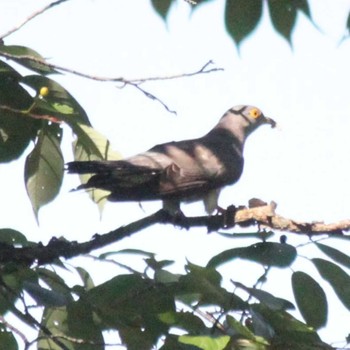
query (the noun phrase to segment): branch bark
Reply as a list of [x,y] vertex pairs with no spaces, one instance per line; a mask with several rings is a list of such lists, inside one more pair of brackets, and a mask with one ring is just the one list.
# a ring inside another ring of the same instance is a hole
[[275,213],[276,203],[272,203],[253,208],[240,208],[236,210],[228,208],[223,214],[212,216],[186,217],[184,216],[173,216],[162,210],[125,226],[120,227],[110,232],[101,235],[96,233],[91,240],[82,243],[65,241],[54,238],[45,246],[39,242],[36,246],[18,248],[5,244],[0,244],[0,263],[4,263],[13,262],[29,266],[35,263],[40,265],[54,262],[56,259],[63,258],[67,259],[90,253],[90,252],[121,240],[155,224],[171,224],[188,229],[191,227],[207,227],[208,231],[217,230],[221,228],[227,229],[234,226],[234,224],[245,227],[257,224],[275,230],[311,236],[325,234],[340,237],[350,230],[350,220],[343,220],[335,223],[327,224],[320,222],[300,222],[286,218]]

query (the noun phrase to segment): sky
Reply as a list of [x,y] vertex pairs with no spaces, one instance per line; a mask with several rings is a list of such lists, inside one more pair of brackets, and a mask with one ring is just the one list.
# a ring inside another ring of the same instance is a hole
[[[313,24],[302,14],[298,15],[296,28],[292,36],[292,47],[274,31],[266,11],[256,31],[244,41],[238,51],[225,30],[223,23],[224,0],[212,1],[192,13],[186,2],[178,0],[171,10],[166,25],[152,9],[149,1],[71,0],[41,15],[4,40],[6,44],[23,45],[36,50],[53,63],[96,76],[134,78],[172,75],[197,71],[209,60],[225,71],[174,80],[145,83],[142,87],[161,99],[177,115],[169,113],[160,103],[149,99],[132,87],[120,88],[111,83],[102,83],[66,74],[52,77],[70,91],[86,111],[94,127],[111,140],[113,148],[125,156],[129,156],[166,141],[198,137],[207,133],[227,109],[238,104],[257,105],[266,115],[278,121],[278,130],[262,127],[250,137],[245,146],[245,170],[239,182],[223,190],[219,202],[221,206],[246,204],[251,197],[277,202],[279,214],[296,220],[332,222],[349,218],[350,138],[349,60],[350,54],[350,38],[342,40],[346,34],[345,25],[350,8],[350,0],[310,0]],[[23,177],[24,157],[8,165],[0,165],[0,188],[3,198],[11,198],[2,212],[0,227],[12,227],[26,234],[34,241],[47,241],[53,236],[62,236],[72,240],[86,241],[96,232],[102,233],[138,219],[159,209],[160,202],[140,204],[136,203],[107,204],[101,219],[95,206],[85,193],[69,193],[80,181],[74,176],[66,176],[59,197],[40,211],[38,227],[25,192]],[[206,233],[204,229],[188,231],[156,225],[107,249],[137,248],[159,253],[159,258],[172,258],[177,261],[173,268],[182,271],[185,260],[204,265],[211,256],[227,248],[228,244],[250,244],[254,241],[232,242]],[[0,33],[5,33],[49,1],[1,0],[0,5]],[[334,297],[328,324],[336,324],[336,329],[326,329],[320,333],[327,342],[341,340],[349,331],[350,315]],[[250,273],[250,265],[239,262],[232,273],[247,283],[253,283],[261,271]],[[95,271],[96,284],[113,276],[114,270],[101,274],[97,263],[92,264],[91,260],[77,259],[76,263]],[[293,267],[315,275],[315,271],[306,259],[316,252],[308,246],[303,251],[303,256]],[[277,270],[270,278],[290,286],[290,271]],[[63,142],[66,161],[72,160],[70,131],[66,128]],[[204,214],[200,202],[183,206],[183,211],[189,215]],[[342,241],[327,242],[350,254]],[[278,287],[280,297],[291,298],[287,290]],[[298,244],[306,240],[291,235],[290,242]],[[333,291],[323,282],[326,292],[334,296]],[[134,261],[132,257],[127,257],[126,262]],[[267,286],[272,292],[276,285]],[[227,266],[221,272],[228,272]]]

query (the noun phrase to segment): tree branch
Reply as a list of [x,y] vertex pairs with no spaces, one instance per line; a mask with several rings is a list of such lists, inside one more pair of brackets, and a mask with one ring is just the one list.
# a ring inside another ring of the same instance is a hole
[[92,75],[72,69],[55,64],[50,63],[42,59],[28,55],[16,55],[0,51],[0,55],[8,59],[14,60],[18,62],[23,61],[30,61],[47,67],[54,70],[71,74],[88,79],[103,82],[113,82],[122,84],[119,88],[123,88],[128,85],[132,86],[143,93],[147,97],[160,103],[168,112],[176,114],[176,112],[170,109],[162,100],[143,88],[139,86],[146,82],[154,81],[180,79],[178,78],[191,77],[197,75],[210,73],[225,70],[222,68],[209,68],[210,65],[215,64],[211,60],[206,63],[198,70],[194,72],[185,73],[163,76],[156,76],[152,77],[128,79],[121,77],[105,77]]
[[189,217],[179,216],[173,216],[162,210],[125,226],[123,226],[103,235],[95,234],[91,240],[82,243],[65,241],[54,238],[45,246],[40,243],[34,247],[26,247],[18,248],[5,244],[0,244],[0,263],[15,262],[29,266],[35,262],[40,265],[54,262],[57,258],[64,258],[68,259],[81,255],[87,254],[94,250],[98,249],[119,241],[157,223],[166,224],[171,224],[188,229],[191,227],[207,227],[208,231],[217,230],[221,228],[227,229],[235,224],[246,227],[254,224],[258,224],[276,230],[289,232],[299,234],[305,234],[309,236],[324,234],[340,237],[346,232],[350,230],[350,220],[345,220],[335,223],[327,224],[320,222],[300,222],[285,218],[275,213],[276,203],[269,204],[253,208],[241,208],[235,211],[227,210],[225,214],[210,216]]
[[12,34],[20,29],[30,21],[39,15],[42,14],[48,10],[64,2],[69,1],[67,0],[57,0],[53,2],[40,9],[32,14],[28,17],[22,22],[7,32],[0,36],[0,41],[6,37]]

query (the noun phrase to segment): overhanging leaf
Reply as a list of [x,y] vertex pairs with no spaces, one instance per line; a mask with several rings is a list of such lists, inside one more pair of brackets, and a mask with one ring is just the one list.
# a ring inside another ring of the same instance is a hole
[[318,248],[325,254],[336,262],[341,264],[348,268],[350,268],[350,259],[349,255],[345,254],[342,252],[332,247],[319,243],[315,243]]
[[5,229],[0,229],[0,242],[3,243],[15,246],[27,246],[28,244],[27,238],[20,232],[16,230],[14,230],[10,228],[3,228]]
[[41,74],[46,74],[59,73],[52,68],[45,65],[45,59],[37,52],[27,47],[14,45],[7,46],[5,45],[0,45],[0,52],[7,53],[17,57],[12,59],[27,68],[35,71]]
[[262,15],[262,0],[226,0],[225,13],[225,25],[228,32],[237,45],[238,47],[244,38],[245,39],[256,27]]
[[[100,160],[104,159],[113,160],[117,160],[121,159],[121,155],[111,149],[110,142],[101,134],[91,127],[78,123],[71,126],[77,136],[77,140],[73,144],[74,157],[77,161]],[[91,199],[98,205],[101,212],[110,192],[105,190],[97,189],[90,189],[88,192]],[[82,183],[86,183],[92,175],[83,173],[80,177]]]
[[271,0],[267,1],[272,24],[276,31],[282,35],[290,44],[291,42],[291,34],[295,24],[297,15],[297,9],[295,4],[293,2],[296,0]]
[[38,220],[38,213],[40,208],[54,199],[59,192],[62,182],[64,167],[63,157],[61,152],[60,145],[62,134],[61,128],[56,124],[47,124],[47,122],[43,122],[43,126],[39,133],[35,146],[33,150],[26,159],[25,168],[25,181],[27,192],[31,202],[36,217]]
[[287,300],[280,298],[276,297],[270,293],[267,292],[259,289],[246,287],[246,286],[239,282],[232,281],[234,285],[246,291],[250,295],[254,297],[266,305],[273,310],[295,309],[294,305],[290,302]]
[[296,249],[292,246],[284,243],[266,242],[260,242],[247,247],[243,247],[230,249],[222,252],[215,256],[208,262],[207,267],[216,267],[220,265],[228,262],[231,260],[238,258],[244,259],[259,263],[263,265],[281,267],[285,267],[290,266],[295,259],[297,253]]
[[312,277],[305,273],[300,271],[298,272],[294,272],[292,276],[292,286],[294,295],[299,309],[303,317],[307,323],[309,325],[316,329],[323,327],[327,321],[328,307],[326,295],[321,287]]
[[337,265],[333,263],[323,259],[317,258],[310,260],[313,262],[323,279],[325,279],[331,286],[341,302],[342,302],[344,306],[350,310],[350,276],[342,269]]
[[171,6],[172,0],[151,0],[152,5],[156,12],[165,20],[169,11]]
[[6,64],[0,61],[0,112],[1,116],[0,121],[0,162],[8,162],[18,158],[28,146],[29,142],[35,138],[40,123],[25,114],[33,103],[33,99],[25,89],[20,84],[21,75]]
[[86,113],[80,105],[68,91],[55,81],[47,77],[38,75],[29,75],[22,78],[21,82],[35,90],[39,96],[41,88],[47,88],[47,92],[46,96],[36,100],[35,108],[33,110],[35,113],[44,115],[49,114],[65,122],[74,130],[74,126],[78,123],[87,125],[91,125]]

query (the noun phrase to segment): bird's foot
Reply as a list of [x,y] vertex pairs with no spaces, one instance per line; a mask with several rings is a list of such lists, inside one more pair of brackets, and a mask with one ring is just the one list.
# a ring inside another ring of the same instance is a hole
[[178,226],[182,227],[189,230],[190,226],[188,222],[188,218],[185,215],[181,210],[171,211],[169,211],[165,209],[163,209],[164,216],[164,220],[165,222],[173,224],[174,226]]
[[230,228],[234,226],[235,224],[235,214],[237,210],[237,209],[234,205],[230,205],[225,209],[221,207],[218,206],[216,209],[216,215],[217,217],[221,217],[221,223],[219,228],[221,227],[227,229],[225,228]]

